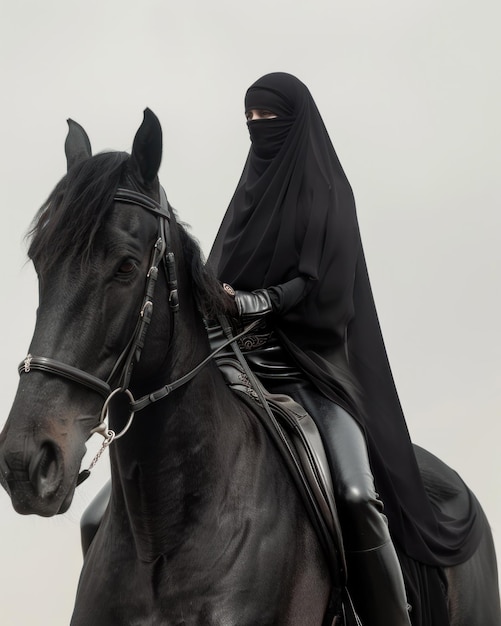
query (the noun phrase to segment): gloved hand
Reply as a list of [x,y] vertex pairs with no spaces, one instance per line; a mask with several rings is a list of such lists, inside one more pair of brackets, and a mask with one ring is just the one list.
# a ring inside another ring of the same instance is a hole
[[239,316],[244,323],[249,322],[273,312],[276,316],[281,316],[285,314],[300,303],[307,295],[314,281],[304,276],[300,276],[276,286],[272,286],[266,289],[258,289],[251,292],[245,291],[235,290],[227,283],[222,284],[223,289],[231,298],[234,303]]
[[241,291],[239,290],[235,291],[235,301],[240,316],[244,323],[253,321],[258,318],[263,317],[269,314],[273,311],[273,308],[269,293],[267,289],[259,289],[252,292]]

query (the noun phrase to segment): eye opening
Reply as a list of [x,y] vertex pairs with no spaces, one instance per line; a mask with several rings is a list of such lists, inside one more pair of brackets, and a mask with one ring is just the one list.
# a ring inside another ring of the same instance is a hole
[[270,110],[266,109],[252,108],[254,109],[249,109],[245,112],[245,116],[248,122],[254,119],[273,119],[277,117],[275,113]]
[[122,260],[119,265],[117,271],[117,276],[124,278],[130,277],[137,269],[137,264],[135,260],[131,258],[127,258]]

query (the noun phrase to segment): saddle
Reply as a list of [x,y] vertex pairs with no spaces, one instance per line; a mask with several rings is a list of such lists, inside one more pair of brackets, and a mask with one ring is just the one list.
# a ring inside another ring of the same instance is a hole
[[[215,360],[228,386],[249,406],[260,421],[280,453],[293,481],[297,488],[325,553],[332,577],[332,594],[323,625],[347,624],[359,624],[346,587],[346,563],[342,535],[337,513],[331,474],[322,440],[313,419],[304,408],[287,395],[269,393],[251,370],[237,343],[232,342],[229,349],[218,354]],[[214,350],[231,336],[231,329],[223,317],[218,325],[206,326],[211,346]],[[337,610],[342,600],[344,621],[338,622],[340,617]]]

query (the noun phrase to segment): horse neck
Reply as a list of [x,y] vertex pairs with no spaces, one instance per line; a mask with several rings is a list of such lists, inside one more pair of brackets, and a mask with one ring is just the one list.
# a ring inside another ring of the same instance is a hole
[[[113,485],[112,510],[121,524],[125,518],[141,560],[151,561],[158,555],[178,550],[202,516],[209,517],[218,505],[218,498],[223,499],[226,491],[225,483],[230,475],[228,447],[238,438],[238,431],[229,425],[229,415],[221,409],[221,399],[228,391],[215,365],[211,363],[186,385],[176,390],[165,399],[152,405],[137,415],[129,432],[112,446],[111,455]],[[184,318],[177,326],[163,385],[169,383],[188,372],[208,354],[207,337],[201,320],[192,320],[193,324],[187,324]]]

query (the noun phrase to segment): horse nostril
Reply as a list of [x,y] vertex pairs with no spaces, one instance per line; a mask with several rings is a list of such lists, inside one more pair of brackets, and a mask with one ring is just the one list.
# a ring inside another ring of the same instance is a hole
[[39,452],[33,458],[29,467],[29,478],[39,497],[43,498],[51,495],[57,488],[59,484],[58,478],[59,472],[58,452],[55,446],[49,442],[45,442],[40,448]]

